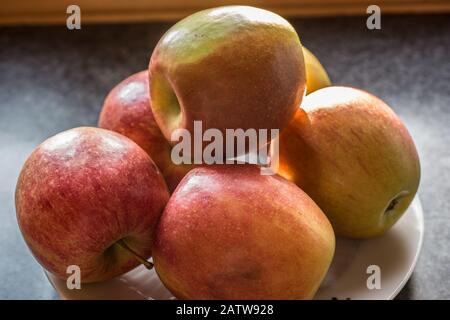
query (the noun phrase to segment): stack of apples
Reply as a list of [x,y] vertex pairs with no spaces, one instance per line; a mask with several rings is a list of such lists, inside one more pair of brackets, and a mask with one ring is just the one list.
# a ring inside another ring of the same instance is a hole
[[[87,127],[76,128],[55,135],[38,146],[25,163],[18,180],[16,192],[16,208],[19,227],[28,246],[41,265],[56,276],[65,279],[68,265],[78,265],[83,283],[104,281],[120,275],[142,264],[155,269],[165,286],[179,299],[311,299],[318,289],[332,261],[335,248],[335,236],[362,239],[381,235],[399,219],[411,202],[418,188],[420,174],[419,159],[412,139],[399,118],[383,101],[364,91],[352,88],[332,86],[324,69],[314,55],[302,46],[295,30],[284,18],[265,10],[244,6],[228,6],[201,11],[180,21],[164,34],[151,55],[149,69],[130,76],[115,87],[106,98],[99,120],[99,128]],[[203,129],[279,129],[279,172],[273,175],[263,175],[256,164],[176,164],[171,160],[172,135],[178,128],[192,132],[194,121],[202,121]]]

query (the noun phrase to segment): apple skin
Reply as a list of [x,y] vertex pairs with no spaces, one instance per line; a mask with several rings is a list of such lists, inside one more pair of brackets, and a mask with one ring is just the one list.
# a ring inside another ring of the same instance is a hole
[[163,136],[154,118],[150,107],[149,92],[149,84],[148,71],[146,70],[132,75],[115,86],[108,95],[104,102],[98,123],[99,127],[115,131],[130,138],[148,153],[161,171],[171,192],[173,191],[184,176],[194,166],[186,164],[177,165],[172,162],[171,157],[171,146]]
[[325,69],[316,56],[309,50],[304,46],[302,46],[305,64],[306,74],[306,79],[307,83],[306,85],[307,89],[306,94],[309,94],[322,88],[326,87],[331,86],[331,82],[329,77]]
[[335,240],[332,226],[321,210],[301,189],[278,175],[268,176],[261,175],[258,167],[251,165],[219,165],[192,169],[182,181],[168,203],[158,225],[154,244],[153,259],[157,273],[167,288],[179,299],[309,299],[313,297],[328,269],[334,254]]
[[156,121],[167,140],[171,140],[172,133],[177,129],[186,129],[193,135],[194,120],[202,121],[203,131],[212,128],[218,129],[225,135],[225,129],[282,129],[287,125],[304,96],[306,89],[306,80],[302,48],[298,35],[292,26],[283,18],[269,11],[247,6],[225,6],[197,12],[174,25],[161,39],[154,50],[149,64],[151,105]]
[[305,191],[321,208],[329,218],[337,235],[352,238],[367,238],[380,235],[389,230],[402,215],[413,199],[418,189],[420,177],[420,167],[418,155],[413,141],[406,128],[396,114],[380,99],[364,91],[345,87],[329,87],[317,91],[307,96],[289,126],[280,134],[279,149],[279,174],[292,181]]
[[169,194],[165,183],[155,164],[142,148],[126,137],[111,131],[97,128],[81,127],[62,132],[50,138],[37,147],[24,164],[18,180],[16,191],[16,209],[19,226],[23,236],[32,253],[42,266],[55,275],[64,279],[69,275],[65,272],[69,265],[78,265],[81,270],[81,281],[85,283],[106,280],[131,270],[139,264],[133,255],[118,245],[116,241],[124,240],[127,245],[144,258],[151,256],[151,248],[156,224],[168,200]]

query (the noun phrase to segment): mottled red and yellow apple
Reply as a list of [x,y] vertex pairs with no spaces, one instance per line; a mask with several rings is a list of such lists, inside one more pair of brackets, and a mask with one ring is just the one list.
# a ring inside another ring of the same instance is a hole
[[306,81],[302,47],[297,33],[287,21],[278,15],[268,11],[246,6],[226,6],[198,12],[182,20],[173,26],[161,39],[154,50],[149,64],[151,105],[155,118],[167,140],[170,140],[174,130],[181,128],[189,130],[192,135],[194,121],[201,121],[205,130],[212,128],[218,129],[224,133],[226,129],[282,129],[288,124],[305,93]]
[[140,264],[134,255],[123,246],[130,248],[140,256],[146,258],[150,256],[155,227],[169,197],[165,182],[157,167],[143,149],[129,139],[112,131],[96,128],[83,127],[69,130],[55,135],[38,146],[25,163],[17,183],[16,200],[17,219],[24,238],[37,260],[48,270],[60,277],[67,277],[67,266],[76,265],[81,269],[81,281],[92,282],[108,279],[126,272]]
[[154,259],[156,270],[162,281],[177,298],[184,299],[309,299],[313,297],[328,269],[334,254],[335,242],[333,230],[328,220],[319,207],[297,186],[277,175],[261,175],[258,167],[251,165],[221,165],[193,169],[182,181],[166,207],[157,228],[154,246]]
[[355,238],[366,238],[379,235],[390,229],[406,210],[416,194],[420,178],[420,168],[418,155],[412,139],[404,125],[395,113],[383,101],[364,91],[345,87],[329,87],[317,91],[307,96],[287,129],[281,134],[279,144],[279,174],[294,182],[308,194],[324,211],[331,221],[337,235]]
[[171,146],[162,134],[154,119],[152,111],[150,107],[148,71],[142,71],[128,77],[111,90],[104,102],[98,124],[99,127],[115,131],[126,136],[134,141],[148,153],[160,169],[171,192],[173,192],[178,184],[187,172],[194,167],[188,164],[182,164],[178,165],[174,164],[171,158]]

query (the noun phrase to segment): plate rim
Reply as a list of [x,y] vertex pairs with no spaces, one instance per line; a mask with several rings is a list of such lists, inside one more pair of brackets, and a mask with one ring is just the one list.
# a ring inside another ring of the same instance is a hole
[[423,210],[422,204],[420,199],[419,194],[417,194],[410,205],[411,206],[416,206],[418,219],[419,225],[418,223],[419,231],[419,240],[417,249],[415,253],[414,258],[405,276],[402,280],[388,297],[387,300],[394,300],[410,279],[418,261],[422,248],[425,230],[425,226]]

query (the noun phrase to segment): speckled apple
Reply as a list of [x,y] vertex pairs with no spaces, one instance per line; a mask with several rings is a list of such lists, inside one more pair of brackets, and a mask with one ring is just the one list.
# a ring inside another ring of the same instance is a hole
[[281,135],[279,143],[279,174],[294,182],[306,192],[321,208],[330,220],[337,235],[353,238],[366,238],[380,235],[390,229],[406,210],[416,194],[420,179],[420,169],[419,158],[413,141],[404,124],[389,106],[381,100],[368,92],[348,87],[327,87],[306,96],[294,119]]
[[121,82],[111,90],[104,102],[98,123],[99,127],[115,131],[126,136],[131,139],[144,149],[151,157],[161,171],[165,179],[169,189],[172,192],[187,172],[193,168],[193,165],[183,164],[177,165],[172,162],[171,155],[171,146],[163,136],[155,120],[150,106],[149,91],[149,84],[148,71],[146,70],[132,75]]
[[153,51],[149,66],[152,109],[156,120],[167,140],[171,140],[172,133],[177,129],[186,129],[193,135],[193,125],[195,120],[202,121],[203,129],[216,128],[225,133],[225,129],[282,129],[288,124],[305,93],[306,87],[305,69],[301,43],[295,30],[287,21],[278,15],[268,11],[248,6],[226,6],[198,12],[180,21],[164,34]]
[[157,273],[165,285],[177,298],[184,299],[309,299],[313,297],[328,269],[334,253],[335,241],[333,230],[328,220],[319,207],[300,189],[294,184],[277,175],[271,176],[261,175],[258,167],[250,165],[219,165],[194,169],[188,173],[168,202],[157,228],[153,256]]
[[25,163],[18,180],[16,191],[16,209],[19,226],[23,236],[32,253],[44,268],[63,279],[67,277],[67,267],[71,265],[80,266],[82,283],[106,280],[126,272],[137,266],[139,262],[134,254],[120,245],[119,241],[140,256],[146,258],[151,255],[151,247],[156,224],[168,200],[169,194],[162,176],[153,162],[146,152],[130,139],[111,131],[97,128],[81,127],[62,132],[48,139],[35,149]]

